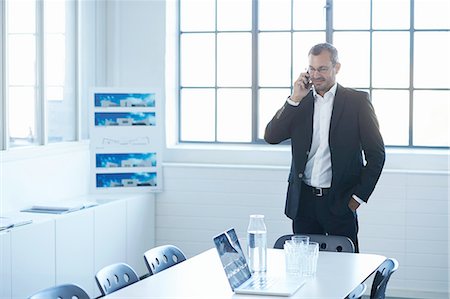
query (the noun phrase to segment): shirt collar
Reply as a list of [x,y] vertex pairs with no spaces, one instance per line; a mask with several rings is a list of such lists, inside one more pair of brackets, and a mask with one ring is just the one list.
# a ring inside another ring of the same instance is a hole
[[[326,95],[330,93],[332,96],[332,98],[334,98],[336,93],[337,87],[337,81],[330,89],[330,90],[325,93],[323,98],[326,98]],[[315,99],[317,99],[318,96],[320,96],[316,91],[314,85],[313,87],[313,94]]]

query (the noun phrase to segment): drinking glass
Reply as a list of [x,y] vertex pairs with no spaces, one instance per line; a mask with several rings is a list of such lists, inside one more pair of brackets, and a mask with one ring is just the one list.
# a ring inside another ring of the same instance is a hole
[[317,269],[317,265],[319,254],[319,244],[316,242],[309,242],[309,243],[302,255],[301,261],[302,267],[302,275],[308,277],[314,276],[316,273]]

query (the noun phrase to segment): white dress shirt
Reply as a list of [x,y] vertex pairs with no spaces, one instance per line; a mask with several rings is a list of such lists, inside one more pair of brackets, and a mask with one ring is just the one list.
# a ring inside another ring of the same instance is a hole
[[329,91],[325,93],[323,97],[316,92],[313,86],[313,93],[315,100],[314,106],[312,142],[305,169],[303,179],[306,184],[320,188],[327,188],[331,187],[332,174],[331,161],[331,156],[329,146],[329,134],[334,98],[336,92],[337,84],[335,84]]
[[[312,143],[303,175],[303,181],[308,185],[319,188],[327,188],[331,187],[332,175],[331,155],[329,147],[329,132],[335,94],[337,87],[337,82],[322,96],[318,94],[313,85],[314,104],[313,127]],[[297,106],[300,102],[294,102],[288,98],[288,102],[290,105]],[[361,204],[363,201],[355,195],[352,197]]]

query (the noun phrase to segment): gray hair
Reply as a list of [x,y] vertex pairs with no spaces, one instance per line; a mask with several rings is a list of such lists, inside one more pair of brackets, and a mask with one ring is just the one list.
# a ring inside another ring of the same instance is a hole
[[329,43],[319,43],[321,44],[314,45],[310,50],[307,56],[312,55],[316,56],[319,55],[324,51],[328,51],[330,54],[330,58],[333,65],[335,65],[339,62],[338,53],[337,49],[331,44]]

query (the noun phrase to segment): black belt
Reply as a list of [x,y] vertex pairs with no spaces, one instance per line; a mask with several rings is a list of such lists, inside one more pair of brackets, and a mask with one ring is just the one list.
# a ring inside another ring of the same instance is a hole
[[311,193],[317,197],[321,197],[327,195],[329,193],[330,189],[331,188],[323,188],[313,187],[306,184],[303,185],[310,191]]

